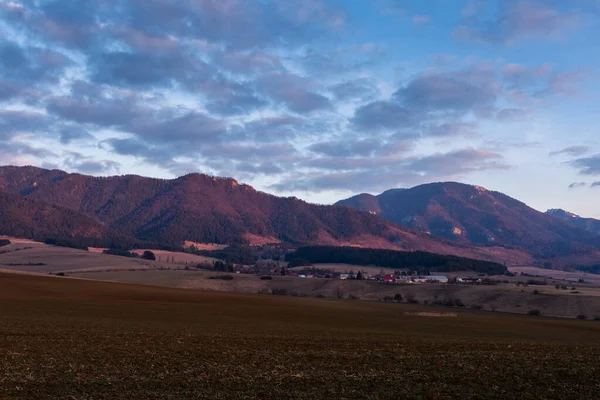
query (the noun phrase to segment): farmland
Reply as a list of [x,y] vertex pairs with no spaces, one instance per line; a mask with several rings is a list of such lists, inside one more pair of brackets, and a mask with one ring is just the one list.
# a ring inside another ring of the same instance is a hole
[[597,360],[600,355],[600,323],[458,310],[434,313],[422,306],[194,291],[87,281],[66,278],[0,274],[0,399],[115,399],[124,398],[169,399],[282,399],[347,398],[370,399],[405,398],[598,398],[600,394]]

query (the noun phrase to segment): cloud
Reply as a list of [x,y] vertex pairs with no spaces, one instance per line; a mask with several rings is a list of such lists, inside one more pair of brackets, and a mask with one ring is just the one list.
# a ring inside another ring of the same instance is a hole
[[499,10],[489,20],[486,16],[490,10],[491,2],[486,5],[482,2],[472,2],[463,10],[464,24],[454,29],[453,34],[455,38],[468,41],[493,43],[498,44],[510,44],[529,37],[557,37],[572,29],[577,28],[583,16],[577,9],[564,10],[552,7],[551,2],[547,2],[532,0],[507,0],[501,2]]
[[588,184],[584,182],[574,182],[569,185],[569,189],[577,189],[579,188],[588,186]]
[[331,109],[333,106],[330,99],[312,89],[317,85],[310,79],[289,73],[272,73],[261,78],[257,84],[260,90],[268,95],[275,101],[285,105],[292,111],[302,114],[320,110]]
[[468,148],[444,153],[439,153],[422,157],[409,156],[405,153],[399,156],[374,158],[366,155],[362,158],[348,158],[340,157],[334,152],[332,157],[325,157],[312,160],[307,164],[320,170],[301,173],[297,172],[286,177],[271,186],[272,189],[283,192],[298,190],[309,191],[336,190],[361,191],[374,191],[435,180],[446,179],[454,179],[476,171],[506,169],[511,168],[504,161],[503,157],[499,154],[482,149],[474,149]]
[[425,25],[430,23],[431,21],[431,17],[426,15],[414,15],[412,19],[412,22],[417,25]]
[[600,187],[600,181],[595,181],[597,182],[593,182],[590,186],[592,188],[596,188]]
[[425,175],[440,176],[455,176],[477,171],[500,169],[509,169],[508,165],[504,163],[503,158],[500,154],[485,150],[471,149],[455,150],[448,153],[440,153],[428,156],[412,161],[409,165],[410,169]]
[[496,115],[497,119],[503,122],[521,121],[526,119],[531,116],[531,111],[520,108],[506,108],[498,111]]
[[599,154],[588,157],[573,160],[569,163],[573,168],[579,169],[579,173],[582,175],[600,175],[600,154]]
[[553,151],[548,154],[551,156],[566,155],[570,156],[575,157],[581,156],[586,154],[592,149],[588,146],[584,145],[576,145],[578,146],[573,146],[567,147],[557,151]]
[[405,127],[411,127],[414,123],[414,118],[411,112],[406,108],[393,102],[385,101],[376,101],[360,107],[356,110],[352,119],[352,123],[357,129],[365,131],[370,131],[393,130]]
[[497,92],[492,86],[484,85],[479,85],[451,75],[434,74],[419,77],[409,83],[406,87],[401,89],[394,94],[395,98],[412,108],[428,110],[456,110],[463,111],[472,109],[477,106],[483,106],[493,104],[497,98]]
[[371,100],[379,95],[379,90],[371,80],[366,78],[359,78],[357,79],[344,81],[336,84],[330,87],[331,91],[338,100],[357,100],[362,101]]

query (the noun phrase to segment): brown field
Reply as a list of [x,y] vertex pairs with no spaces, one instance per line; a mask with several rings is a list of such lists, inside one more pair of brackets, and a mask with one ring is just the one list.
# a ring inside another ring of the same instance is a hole
[[600,315],[600,288],[577,286],[575,294],[570,290],[556,290],[554,285],[518,287],[514,284],[504,284],[492,286],[482,286],[439,284],[387,284],[369,281],[344,281],[332,279],[302,279],[290,277],[274,277],[270,280],[262,280],[257,275],[231,274],[235,279],[228,281],[207,279],[223,273],[208,271],[163,270],[131,271],[123,271],[72,273],[68,276],[107,281],[206,291],[242,292],[252,294],[277,290],[289,296],[301,297],[350,298],[373,301],[379,301],[388,296],[392,297],[398,292],[405,298],[411,292],[420,303],[449,298],[457,298],[463,301],[467,308],[480,305],[486,310],[494,309],[499,312],[526,313],[532,309],[539,309],[544,315],[574,318],[582,313],[590,318]]
[[596,370],[600,353],[600,323],[459,310],[453,310],[453,318],[431,318],[432,309],[421,306],[192,291],[56,278],[0,274],[0,399],[414,399],[565,399],[592,399],[600,397],[600,378]]
[[[420,303],[451,298],[458,298],[468,307],[481,307],[486,310],[524,314],[533,309],[539,309],[543,315],[573,318],[581,314],[591,318],[600,315],[600,276],[585,275],[586,283],[582,284],[564,281],[559,279],[579,277],[555,271],[528,268],[522,270],[534,274],[548,273],[557,280],[548,278],[545,286],[516,287],[516,282],[523,282],[532,278],[522,277],[501,277],[511,283],[492,286],[435,285],[397,285],[366,281],[346,281],[319,279],[302,279],[286,277],[276,277],[267,281],[252,275],[234,274],[233,281],[213,280],[207,279],[220,273],[193,269],[195,265],[202,262],[211,263],[212,259],[188,254],[157,251],[155,253],[161,261],[152,262],[52,246],[26,241],[16,241],[0,250],[0,270],[17,271],[48,274],[65,273],[70,277],[205,291],[238,292],[254,294],[276,291],[287,295],[300,297],[351,298],[373,301],[378,301],[399,293],[405,298],[411,292]],[[381,268],[356,266],[341,264],[321,264],[315,266],[344,272],[349,270],[379,273]],[[566,284],[569,290],[556,290],[554,284]],[[448,275],[469,275],[468,271]],[[165,262],[174,257],[175,263]]]
[[[42,243],[19,239],[11,239],[11,244],[0,249],[0,270],[7,270],[37,273],[58,273],[87,272],[133,270],[167,268],[178,268],[188,265],[196,265],[201,263],[210,264],[216,259],[183,253],[153,250],[157,258],[157,262],[101,254],[102,249],[92,249],[88,252],[69,248],[49,246]],[[144,250],[136,250],[137,254],[142,254]]]

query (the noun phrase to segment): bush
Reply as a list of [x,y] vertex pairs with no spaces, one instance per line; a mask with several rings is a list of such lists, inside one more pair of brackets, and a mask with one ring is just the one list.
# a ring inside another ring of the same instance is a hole
[[483,305],[479,304],[476,304],[471,306],[472,309],[481,310],[483,309]]
[[536,290],[535,291],[534,289],[533,294],[536,295],[540,294],[540,291]]
[[271,293],[272,295],[285,296],[288,294],[287,290],[283,288],[275,288],[277,289],[272,289]]
[[387,302],[391,302],[395,299],[393,297],[389,296],[385,296],[383,299],[383,301]]
[[234,279],[234,277],[230,275],[220,275],[216,276],[212,276],[207,279],[214,280],[220,280],[229,281]]
[[541,310],[537,309],[530,309],[527,314],[531,316],[540,316],[541,314]]
[[60,273],[56,273],[56,276],[59,276],[63,277],[67,275],[63,272],[58,272]]
[[600,321],[600,316],[596,316],[595,318],[594,316],[594,321]]
[[348,297],[349,300],[357,300],[360,298],[356,296],[352,294],[351,293]]
[[141,259],[153,261],[157,260],[156,259],[156,257],[154,253],[150,251],[144,251],[144,252],[141,257]]
[[580,320],[586,320],[587,318],[588,317],[584,314],[578,314],[576,318]]
[[11,244],[10,240],[9,240],[4,239],[0,240],[0,247],[3,247]]
[[465,307],[465,306],[464,302],[460,299],[459,298],[455,298],[454,301],[456,307]]
[[400,293],[396,293],[394,296],[394,301],[398,302],[402,302],[403,299],[401,294]]
[[107,249],[102,252],[104,254],[123,257],[134,258],[139,258],[140,256],[136,253],[127,251],[127,250],[116,249],[112,248],[113,249]]
[[260,280],[271,280],[274,278],[271,276],[262,276],[261,275]]
[[416,301],[416,297],[414,293],[412,292],[410,292],[406,294],[406,299],[409,304],[417,304],[419,303],[417,299]]

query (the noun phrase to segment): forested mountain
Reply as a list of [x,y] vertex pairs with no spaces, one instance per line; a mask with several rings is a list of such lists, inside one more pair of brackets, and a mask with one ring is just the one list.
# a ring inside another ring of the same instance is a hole
[[377,215],[389,220],[417,230],[441,236],[460,243],[482,245],[491,244],[521,248],[538,257],[552,257],[589,251],[593,247],[600,247],[600,238],[566,222],[535,210],[517,200],[498,192],[489,191],[481,187],[450,182],[421,185],[410,189],[396,189],[387,191],[377,196],[362,194],[336,203]]
[[35,200],[25,198],[21,196],[0,191],[0,234],[10,236],[29,238],[41,241],[51,238],[63,240],[67,239],[73,243],[85,247],[89,246],[110,247],[125,246],[132,247],[136,245],[138,241],[125,235],[108,228],[91,218],[76,212]]
[[600,235],[600,220],[592,218],[585,218],[575,214],[566,211],[561,209],[551,209],[545,213],[549,215],[562,220],[574,226],[578,227],[596,235]]
[[315,243],[333,245],[357,245],[368,247],[428,251],[485,258],[489,257],[462,246],[456,246],[410,230],[377,217],[344,207],[315,205],[293,198],[283,198],[256,191],[250,186],[238,184],[235,180],[198,174],[192,174],[171,180],[152,179],[135,176],[121,176],[100,178],[30,167],[0,167],[0,187],[15,194],[67,208],[95,219],[120,232],[144,240],[179,246],[185,241],[229,244],[234,243],[259,243],[283,241],[294,243]]

